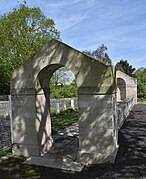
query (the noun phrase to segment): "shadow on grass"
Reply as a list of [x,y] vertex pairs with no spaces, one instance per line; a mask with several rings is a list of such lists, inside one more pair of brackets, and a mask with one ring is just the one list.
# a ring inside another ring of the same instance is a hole
[[33,178],[52,179],[82,179],[80,178],[86,179],[90,179],[100,177],[104,175],[104,173],[109,171],[110,169],[109,164],[99,165],[97,165],[89,167],[85,167],[82,171],[83,172],[70,172],[63,170],[56,169],[44,167],[35,166],[31,165],[31,166],[23,164],[24,158],[9,158],[8,160],[4,160],[0,165],[0,174],[1,172],[0,178],[4,179],[13,178],[28,178],[33,179]]

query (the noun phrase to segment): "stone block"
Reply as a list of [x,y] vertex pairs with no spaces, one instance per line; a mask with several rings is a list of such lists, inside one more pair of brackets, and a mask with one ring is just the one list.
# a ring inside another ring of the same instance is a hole
[[113,163],[115,159],[117,153],[117,149],[114,149],[112,145],[108,147],[107,152],[108,153],[102,153],[98,152],[92,153],[90,151],[88,152],[79,152],[79,162],[84,165],[97,164],[109,163]]
[[86,129],[82,132],[84,133],[80,133],[79,144],[80,150],[85,151],[90,151],[94,152],[96,151],[100,152],[105,150],[109,147],[107,146],[113,145],[114,142],[113,137],[113,130],[111,129],[98,129],[97,132],[95,128],[93,131],[90,131]]
[[34,156],[39,156],[40,155],[40,151],[39,146],[24,145],[19,144],[15,143],[17,144],[14,143],[12,149],[12,153],[17,156],[21,156],[28,157],[33,155]]

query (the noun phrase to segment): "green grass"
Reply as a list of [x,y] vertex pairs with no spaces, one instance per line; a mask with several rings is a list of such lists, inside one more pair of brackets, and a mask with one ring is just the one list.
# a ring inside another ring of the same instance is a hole
[[[51,107],[50,110],[52,114],[55,114],[56,112],[56,107]],[[63,112],[64,111],[63,107],[60,107],[60,111]]]
[[52,125],[51,123],[52,134],[56,134],[59,131],[64,129],[69,126],[78,121],[78,112],[77,110],[67,109],[66,111],[62,111],[60,114],[56,114],[52,112],[51,115]]
[[0,107],[0,116],[3,116],[4,114],[4,109],[1,109]]
[[10,149],[0,149],[0,157],[7,156],[11,154],[11,153]]
[[[0,117],[4,117],[5,110],[3,109],[5,108],[0,108]],[[9,115],[9,113],[8,111],[6,115]]]
[[146,103],[146,99],[144,98],[139,98],[136,100],[140,103]]

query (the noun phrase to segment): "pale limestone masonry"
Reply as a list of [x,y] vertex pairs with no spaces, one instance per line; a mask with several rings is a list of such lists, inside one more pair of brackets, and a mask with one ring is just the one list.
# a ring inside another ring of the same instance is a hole
[[117,109],[117,124],[119,129],[120,129],[124,122],[126,118],[129,114],[134,105],[134,101],[133,98],[129,98],[131,99],[126,99],[128,100],[118,102]]
[[14,137],[13,152],[17,155],[30,156],[34,155],[39,156],[43,155],[49,151],[53,142],[51,135],[51,123],[50,114],[48,108],[50,107],[49,86],[50,78],[55,71],[61,67],[66,67],[72,71],[76,79],[77,84],[79,124],[79,144],[78,159],[81,164],[92,164],[108,162],[114,162],[114,161],[118,147],[117,141],[118,141],[117,106],[116,101],[116,78],[114,70],[112,66],[108,66],[84,54],[61,42],[54,40],[50,40],[39,52],[26,62],[17,70],[13,73],[11,86],[12,104],[13,123]]
[[123,101],[127,99],[133,98],[133,103],[136,104],[137,104],[137,80],[134,78],[133,78],[130,76],[118,70],[117,72],[116,70],[117,86],[117,101]]

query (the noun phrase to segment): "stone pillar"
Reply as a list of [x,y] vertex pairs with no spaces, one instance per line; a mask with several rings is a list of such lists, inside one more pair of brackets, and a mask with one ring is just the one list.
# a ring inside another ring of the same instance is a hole
[[35,122],[36,122],[36,118],[35,93],[35,89],[29,89],[31,88],[26,89],[22,88],[24,89],[11,89],[12,101],[12,107],[13,127],[13,140],[14,138],[13,145],[13,153],[16,155],[22,155],[28,157],[26,156],[35,155],[39,155],[38,137]]
[[48,88],[40,88],[36,89],[36,129],[38,137],[38,144],[40,151],[40,155],[44,155],[45,153],[49,151],[49,150],[52,145],[53,141],[51,135],[51,124],[50,109],[50,89]]
[[80,163],[87,165],[88,164],[96,164],[108,162],[114,162],[117,151],[117,131],[116,118],[115,111],[116,113],[115,102],[115,94],[87,94],[87,90],[85,95],[83,89],[82,88],[81,92],[83,93],[79,94],[78,104],[79,112],[79,159]]
[[13,89],[11,90],[12,98],[12,105],[13,127],[13,137],[14,141],[13,148],[13,153],[16,155],[22,155],[27,157],[33,155],[42,155],[48,151],[52,145],[51,130],[51,122],[49,110],[49,93],[48,89],[42,89],[38,90],[34,89],[22,89],[18,91],[18,90]]

